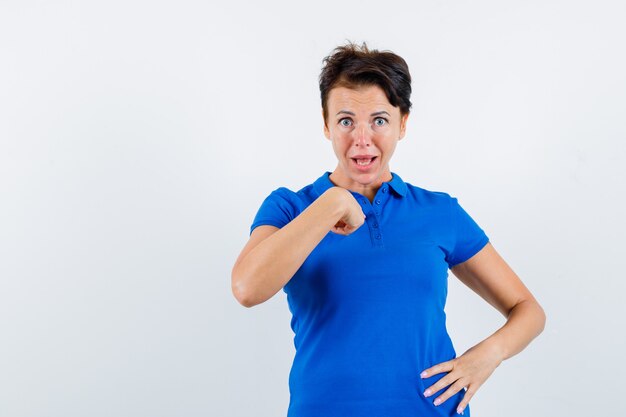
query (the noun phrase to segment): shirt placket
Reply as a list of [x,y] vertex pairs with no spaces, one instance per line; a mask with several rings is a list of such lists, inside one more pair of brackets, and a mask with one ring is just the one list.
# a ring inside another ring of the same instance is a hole
[[384,241],[383,232],[380,219],[382,218],[381,214],[383,206],[389,195],[389,187],[387,184],[383,184],[379,189],[375,197],[371,203],[364,195],[352,192],[363,207],[363,211],[366,216],[365,222],[368,226],[372,246],[382,248],[384,247]]

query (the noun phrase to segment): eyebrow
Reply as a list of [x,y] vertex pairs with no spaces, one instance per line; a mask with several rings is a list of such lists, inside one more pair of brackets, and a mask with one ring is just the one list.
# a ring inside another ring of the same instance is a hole
[[[350,115],[355,116],[355,113],[345,110],[340,110],[336,115],[342,114],[346,114]],[[386,111],[379,111],[371,114],[370,116],[375,116],[383,114],[387,114],[388,116],[392,116]]]

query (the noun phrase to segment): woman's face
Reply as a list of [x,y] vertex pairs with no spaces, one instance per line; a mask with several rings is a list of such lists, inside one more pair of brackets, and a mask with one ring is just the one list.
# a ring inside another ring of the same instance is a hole
[[[328,118],[325,122],[324,133],[331,142],[339,163],[330,177],[337,185],[368,196],[373,196],[382,183],[391,180],[389,164],[397,143],[405,135],[407,115],[401,116],[399,108],[391,105],[382,89],[375,85],[352,89],[340,86],[330,90],[327,101]],[[367,163],[367,159],[374,157],[373,161]]]

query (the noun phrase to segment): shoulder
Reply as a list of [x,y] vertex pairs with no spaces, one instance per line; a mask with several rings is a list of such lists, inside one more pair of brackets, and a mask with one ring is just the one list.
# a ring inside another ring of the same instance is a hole
[[311,202],[315,200],[315,196],[312,183],[297,190],[294,190],[288,187],[281,186],[272,190],[265,200],[269,202],[273,202],[274,204],[288,209],[294,213],[298,213],[308,206]]
[[442,207],[450,207],[451,204],[456,198],[452,196],[448,193],[443,191],[429,189],[417,186],[405,181],[407,188],[407,194],[412,198],[410,199],[421,205],[432,206],[441,208]]
[[272,197],[276,199],[281,199],[295,204],[300,203],[309,199],[313,196],[313,185],[309,184],[295,191],[290,188],[283,186],[277,188],[272,191],[268,197]]
[[297,194],[289,188],[282,186],[271,191],[271,192],[268,197],[269,198],[282,199],[289,200],[294,198],[294,194]]
[[291,212],[293,207],[297,206],[297,193],[286,187],[281,186],[271,191],[263,200],[262,207],[272,207],[276,210],[286,210]]

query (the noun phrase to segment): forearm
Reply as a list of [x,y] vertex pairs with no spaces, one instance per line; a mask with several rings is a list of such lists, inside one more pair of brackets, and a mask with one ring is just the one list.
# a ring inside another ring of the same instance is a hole
[[544,312],[540,305],[534,300],[526,300],[521,302],[511,309],[506,322],[502,327],[485,340],[485,342],[492,345],[502,361],[511,357],[522,351],[530,342],[542,332],[545,326],[546,317]]
[[287,284],[313,250],[343,215],[343,207],[339,203],[340,199],[332,195],[336,190],[329,189],[310,205],[299,215],[286,225],[255,246],[245,257],[237,267],[238,284],[245,296],[248,306],[259,304],[270,298],[283,287]]

